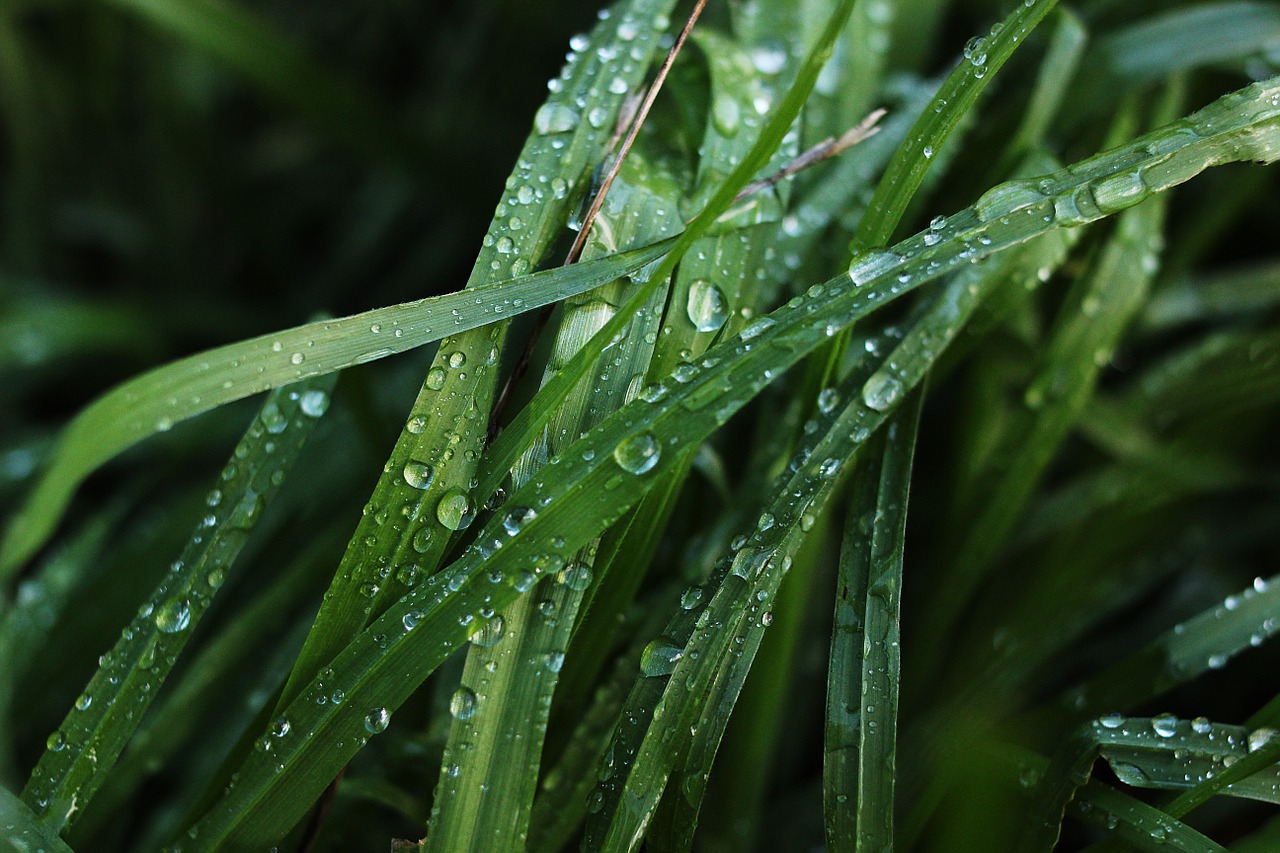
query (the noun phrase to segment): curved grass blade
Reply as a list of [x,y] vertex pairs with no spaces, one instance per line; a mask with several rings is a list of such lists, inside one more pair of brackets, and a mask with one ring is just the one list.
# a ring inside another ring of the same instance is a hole
[[900,608],[906,516],[911,470],[923,394],[918,390],[889,423],[884,437],[874,448],[865,467],[859,468],[857,494],[851,505],[841,555],[828,684],[829,693],[824,768],[824,805],[828,849],[883,850],[893,846],[895,768],[900,660]]
[[1011,166],[1042,146],[1054,118],[1057,114],[1080,65],[1087,38],[1086,31],[1078,16],[1067,8],[1058,8],[1055,13],[1056,23],[1029,102],[1023,113],[1022,121],[1005,155],[1004,162]]
[[924,110],[890,162],[861,222],[852,244],[854,254],[888,243],[931,165],[931,160],[942,148],[962,119],[969,113],[977,99],[1026,36],[1056,6],[1056,0],[1035,0],[1029,4],[1024,3],[997,25],[988,36],[976,37],[967,44],[960,65],[949,75],[934,99],[933,107]]
[[116,646],[103,657],[101,665],[58,730],[54,732],[22,795],[51,827],[61,831],[83,810],[103,783],[225,578],[230,568],[328,404],[328,394],[335,378],[331,376],[295,384],[274,392],[267,398],[208,497],[209,512],[197,525],[185,550],[125,630]]
[[1090,781],[1081,790],[1078,797],[1068,807],[1069,812],[1079,820],[1112,831],[1117,837],[1138,849],[1156,853],[1175,851],[1182,853],[1226,853],[1226,848],[1214,842],[1191,827],[1166,815],[1154,807],[1124,794],[1096,781]]
[[[417,586],[359,635],[286,710],[294,731],[308,733],[279,743],[273,757],[250,755],[227,794],[196,826],[197,838],[182,849],[208,849],[222,843],[262,848],[292,825],[363,742],[430,672],[478,628],[477,619],[490,618],[521,594],[511,583],[525,569],[540,577],[560,568],[551,557],[579,549],[614,522],[672,467],[682,447],[698,444],[779,374],[828,340],[827,329],[838,331],[910,289],[1048,231],[1092,222],[1187,180],[1212,165],[1237,160],[1272,161],[1280,157],[1280,79],[1233,92],[1182,121],[1036,181],[1011,182],[991,189],[975,206],[949,218],[946,227],[902,241],[891,254],[862,259],[852,270],[749,325],[736,339],[714,346],[686,382],[663,380],[653,400],[636,400],[606,420],[548,466],[548,478],[535,479],[509,498],[512,505],[545,507],[497,552],[475,546],[447,570]],[[500,519],[482,532],[481,541],[502,535]],[[511,582],[492,584],[487,574],[499,569]],[[873,401],[893,389],[881,376]]]
[[1222,668],[1234,656],[1260,645],[1280,631],[1274,616],[1280,606],[1280,575],[1268,579],[1258,578],[1252,585],[1211,608],[1175,626],[1129,657],[1116,663],[1065,696],[1062,704],[1085,713],[1096,713],[1115,708],[1131,708],[1155,698],[1210,671]]
[[[1233,772],[1234,782],[1214,784],[1195,795],[1202,802],[1211,792],[1280,804],[1280,769],[1275,763],[1280,733],[1270,728],[1253,729],[1212,723],[1202,717],[1187,721],[1165,714],[1152,718],[1128,718],[1117,715],[1105,716],[1093,726],[1100,753],[1121,781],[1130,786],[1166,790],[1190,790],[1235,766],[1265,748],[1265,752],[1240,771]],[[1187,812],[1191,800],[1183,800],[1172,814],[1178,818]]]
[[1088,67],[1107,70],[1112,77],[1129,84],[1156,81],[1178,72],[1257,55],[1280,44],[1280,9],[1273,4],[1252,2],[1222,2],[1168,10],[1101,38],[1084,63]]
[[0,788],[0,849],[9,853],[29,853],[33,851],[46,851],[50,853],[72,853],[71,848],[58,836],[57,832],[37,817],[28,805],[4,787]]
[[89,405],[64,429],[52,458],[36,486],[7,528],[0,556],[0,581],[12,576],[46,540],[81,481],[100,465],[144,438],[218,406],[307,377],[317,376],[422,346],[464,329],[473,329],[592,288],[643,268],[670,248],[671,241],[620,256],[516,278],[507,282],[373,310],[341,319],[316,322],[206,351],[149,371],[114,388]]
[[[505,344],[506,322],[479,329],[459,324],[441,344],[343,558],[307,642],[280,700],[282,709],[351,638],[422,577],[435,571],[460,531],[470,525],[477,511],[477,494],[484,502],[497,486],[473,489],[496,387],[499,356]],[[549,97],[534,116],[534,128],[518,159],[462,296],[473,301],[498,275],[521,274],[540,261],[563,230],[590,168],[599,159],[626,92],[639,86],[661,33],[652,23],[666,14],[674,0],[626,0],[615,7],[571,54]],[[590,287],[536,303],[544,306],[640,271],[633,266],[596,279]],[[567,275],[599,265],[599,261],[576,264],[541,275]]]

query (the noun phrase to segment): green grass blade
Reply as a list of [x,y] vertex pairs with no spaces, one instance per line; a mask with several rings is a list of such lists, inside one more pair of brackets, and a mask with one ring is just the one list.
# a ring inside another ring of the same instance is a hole
[[80,482],[92,471],[138,441],[220,405],[311,376],[318,376],[428,344],[466,328],[477,328],[635,272],[662,255],[671,245],[665,242],[627,255],[526,276],[479,291],[469,290],[383,308],[340,319],[317,322],[206,351],[149,371],[112,389],[81,412],[64,430],[52,459],[19,514],[9,524],[0,555],[0,578],[11,577],[48,537]]
[[1244,317],[1254,312],[1271,308],[1280,303],[1280,262],[1273,260],[1237,268],[1173,281],[1159,290],[1145,306],[1141,319],[1144,332],[1164,332],[1192,323],[1217,321]]
[[1119,792],[1097,781],[1091,781],[1082,788],[1078,798],[1069,806],[1069,810],[1077,819],[1111,831],[1119,838],[1138,849],[1156,853],[1175,851],[1182,853],[1226,853],[1226,848],[1214,842],[1191,827],[1166,815],[1154,807]]
[[1168,10],[1108,35],[1100,40],[1086,63],[1095,68],[1106,68],[1113,77],[1130,84],[1159,80],[1180,71],[1243,58],[1262,53],[1280,43],[1280,10],[1274,4],[1251,2],[1221,2]]
[[1080,65],[1087,38],[1085,27],[1077,15],[1067,8],[1059,8],[1055,13],[1056,23],[1029,102],[1023,114],[1021,123],[1005,157],[1005,162],[1011,165],[1041,147],[1048,135],[1051,124],[1058,112]]
[[[737,338],[713,347],[687,382],[666,379],[648,399],[636,400],[603,422],[546,468],[555,476],[535,479],[510,497],[511,506],[545,507],[496,553],[476,547],[443,573],[415,587],[343,650],[331,665],[333,672],[314,681],[286,710],[295,731],[310,733],[279,744],[273,757],[250,756],[227,795],[197,826],[198,842],[185,848],[204,849],[223,843],[264,846],[295,821],[368,736],[366,721],[379,730],[384,711],[394,710],[430,672],[479,627],[475,620],[505,607],[520,593],[512,584],[489,582],[488,573],[499,569],[512,581],[526,568],[539,577],[563,566],[550,557],[573,552],[600,534],[657,482],[681,455],[679,449],[699,443],[786,368],[828,340],[827,329],[839,330],[908,290],[989,255],[1052,230],[1090,222],[1140,202],[1150,194],[1184,182],[1210,166],[1234,160],[1273,160],[1280,156],[1280,81],[1269,81],[1229,94],[1185,120],[1036,181],[1006,183],[986,193],[976,206],[950,217],[943,228],[902,241],[890,257],[863,258],[851,271],[749,325]],[[877,406],[894,387],[881,376],[870,396]],[[481,541],[502,536],[500,519],[481,532]],[[422,617],[406,632],[403,619],[415,613]],[[338,702],[316,702],[340,691]]]
[[231,622],[201,648],[172,689],[151,710],[130,740],[129,747],[111,772],[109,784],[100,789],[81,819],[76,822],[71,840],[82,847],[129,802],[149,776],[174,758],[206,719],[197,710],[207,708],[229,692],[233,675],[273,640],[272,633],[279,628],[308,583],[314,581],[315,549],[303,554],[272,583],[233,617]]
[[932,158],[941,150],[950,136],[1003,65],[1030,32],[1055,6],[1057,0],[1035,0],[1030,4],[1022,4],[995,28],[990,35],[975,38],[965,47],[965,57],[944,83],[934,99],[936,109],[930,108],[924,110],[891,161],[870,203],[853,241],[854,253],[888,244],[931,164]]
[[106,780],[121,751],[129,740],[211,601],[318,420],[327,407],[333,376],[288,386],[269,395],[207,499],[209,512],[197,525],[184,552],[123,633],[57,731],[48,737],[48,747],[22,794],[50,826],[60,830],[72,822]]
[[1254,584],[1211,608],[1175,626],[1133,654],[1107,668],[1079,687],[1070,691],[1063,701],[1067,706],[1088,713],[1100,713],[1109,709],[1129,709],[1160,696],[1178,686],[1224,666],[1230,659],[1269,640],[1279,629],[1273,616],[1280,605],[1280,576],[1267,579],[1258,578]]
[[917,390],[915,402],[907,405],[889,425],[889,437],[874,443],[858,473],[842,545],[829,661],[826,729],[824,743],[824,821],[829,849],[885,849],[892,845],[899,661],[898,615],[900,604],[902,548],[910,468],[921,395]]
[[[1121,781],[1130,786],[1166,790],[1191,790],[1266,748],[1265,752],[1240,771],[1233,772],[1234,781],[1217,783],[1196,792],[1195,799],[1202,802],[1212,792],[1280,804],[1280,768],[1274,763],[1277,756],[1276,730],[1268,728],[1253,729],[1212,723],[1202,717],[1188,721],[1166,714],[1152,718],[1128,718],[1117,715],[1104,716],[1094,727],[1101,754]],[[1173,816],[1179,817],[1187,812],[1193,800],[1181,800]]]
[[9,853],[28,853],[32,851],[48,851],[52,853],[71,853],[71,848],[59,837],[57,832],[36,816],[30,807],[6,788],[0,787],[0,849]]
[[[1277,764],[1280,760],[1280,738],[1276,738],[1276,730],[1267,726],[1254,729],[1234,732],[1236,743],[1243,736],[1248,747],[1248,754],[1242,757],[1233,753],[1234,763],[1221,767],[1215,756],[1210,759],[1210,766],[1193,775],[1199,778],[1198,784],[1180,794],[1164,808],[1165,812],[1179,819],[1223,791],[1239,796],[1273,802],[1280,793]],[[1204,720],[1196,720],[1192,728],[1204,729]],[[1227,760],[1224,756],[1221,763],[1225,765]]]

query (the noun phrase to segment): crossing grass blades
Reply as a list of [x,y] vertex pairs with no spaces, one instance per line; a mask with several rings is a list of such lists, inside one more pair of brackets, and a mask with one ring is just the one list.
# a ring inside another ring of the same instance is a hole
[[[620,0],[591,15],[572,2],[408,8],[114,0],[97,5],[17,4],[0,14],[0,99],[5,117],[0,420],[0,848],[14,850],[774,851],[1280,850],[1277,536],[1280,408],[1280,193],[1280,10],[1266,2],[883,0]],[[567,40],[569,53],[545,89],[512,85],[544,70]]]

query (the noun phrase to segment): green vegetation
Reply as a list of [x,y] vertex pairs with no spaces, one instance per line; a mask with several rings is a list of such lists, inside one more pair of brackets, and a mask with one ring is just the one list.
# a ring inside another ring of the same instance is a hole
[[1274,3],[992,0],[620,0],[598,12],[567,1],[348,5],[211,0],[17,0],[0,9],[0,402],[0,850],[116,850],[733,851],[1274,850],[1280,848],[1277,523],[1280,513],[1280,208],[1280,9]]

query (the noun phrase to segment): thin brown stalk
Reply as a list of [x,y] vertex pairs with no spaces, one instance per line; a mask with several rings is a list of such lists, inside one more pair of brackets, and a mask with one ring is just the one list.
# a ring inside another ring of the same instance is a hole
[[799,155],[773,174],[746,185],[733,200],[735,204],[794,175],[799,172],[818,163],[836,156],[856,144],[876,134],[880,129],[877,124],[887,111],[883,109],[877,109],[871,113],[861,122],[838,137],[829,137]]

